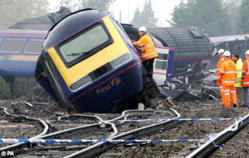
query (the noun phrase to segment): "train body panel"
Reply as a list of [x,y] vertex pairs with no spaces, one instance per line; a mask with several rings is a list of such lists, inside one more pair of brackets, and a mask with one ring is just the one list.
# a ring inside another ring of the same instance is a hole
[[[21,60],[23,61],[17,61],[9,58],[10,56],[8,55],[4,56],[7,57],[7,62],[0,62],[0,68],[1,66],[0,73],[3,76],[15,76],[15,77],[19,76],[34,77],[34,68],[36,64],[36,60],[37,60],[38,56],[35,56],[31,58],[36,59],[35,61],[27,61]],[[19,54],[18,56],[12,56],[14,58],[20,58]],[[21,58],[23,58],[22,55]]]
[[[45,42],[44,47],[45,48],[37,64],[36,79],[52,96],[62,104],[67,106],[71,106],[82,112],[109,112],[117,105],[123,103],[127,100],[143,90],[143,78],[141,61],[139,56],[129,39],[122,30],[122,28],[114,21],[110,15],[101,13],[103,11],[91,10],[86,10],[81,12],[77,12],[67,17],[55,26],[51,30]],[[77,23],[72,23],[70,18],[77,21],[77,19],[86,19],[83,17],[91,15],[91,16],[96,15],[100,16],[87,21],[89,23],[81,26],[74,26],[79,24]],[[59,35],[53,36],[59,30],[65,31],[69,28],[78,28],[66,36],[63,34],[59,39]]]
[[[107,73],[102,77],[95,80],[90,84],[76,91],[71,91],[65,82],[55,65],[51,66],[52,71],[58,85],[60,85],[62,92],[63,92],[61,97],[67,98],[67,101],[73,104],[75,108],[80,111],[97,112],[108,112],[116,104],[120,101],[122,101],[128,98],[133,94],[143,89],[142,68],[140,60],[135,56],[127,63],[126,63],[125,67],[121,67],[111,72]],[[45,81],[38,77],[37,79],[40,84],[45,88],[54,99],[59,103],[62,101],[57,97],[59,96],[58,91],[56,94],[52,87],[52,86],[47,87],[49,82],[41,83]]]
[[[99,112],[107,112],[118,104],[122,105],[132,100],[136,103],[138,98],[145,96],[145,91],[150,92],[144,87],[151,87],[152,83],[145,86],[142,70],[142,65],[138,53],[130,41],[133,37],[138,40],[137,28],[128,27],[128,29],[132,28],[131,32],[124,27],[124,29],[107,13],[101,11],[91,10],[86,10],[73,13],[64,18],[52,27],[47,35],[47,31],[23,30],[8,30],[0,31],[0,75],[4,77],[26,77],[33,78],[36,65],[36,70],[35,75],[36,79],[49,94],[60,104],[64,104],[71,107],[74,107],[80,111]],[[172,28],[168,29],[164,28],[149,29],[149,32],[158,50],[159,58],[155,58],[153,75],[157,84],[161,85],[167,82],[171,82],[172,77],[179,72],[186,72],[188,66],[197,62],[206,65],[210,60],[210,52],[212,52],[212,46],[206,36],[201,34],[199,30],[186,28]],[[11,41],[14,42],[11,46],[20,47],[18,51],[9,50]],[[91,38],[103,40],[95,44]],[[36,49],[40,49],[43,43],[43,49],[42,54]],[[188,34],[188,40],[185,44],[185,34]],[[96,31],[99,38],[93,38]],[[34,48],[27,48],[32,44]],[[106,35],[100,38],[102,34]],[[184,37],[180,38],[183,33]],[[201,51],[204,47],[205,51]]]
[[141,64],[135,61],[126,66],[128,67],[117,70],[107,75],[100,80],[99,80],[92,84],[84,90],[83,94],[82,91],[70,100],[73,104],[78,105],[76,108],[81,111],[86,111],[97,112],[95,111],[104,112],[110,112],[113,108],[116,105],[120,102],[124,101],[138,92],[143,90],[143,82]]
[[44,42],[46,35],[47,31],[22,30],[15,30],[9,29],[11,30],[5,29],[7,30],[0,30],[0,49],[1,47],[0,54],[0,75],[3,76],[17,76],[34,77],[34,71],[38,57],[39,57],[41,51],[42,45]]
[[15,96],[17,97],[30,94],[30,89],[37,85],[34,78],[34,72],[37,60],[41,52],[43,42],[44,43],[47,31],[26,30],[10,29],[0,29],[0,69],[1,83],[7,86],[0,86],[0,91],[4,97],[9,98]]
[[171,48],[175,48],[175,56],[173,68],[174,76],[181,73],[186,72],[194,63],[198,63],[205,70],[207,66],[210,61],[214,50],[214,46],[209,39],[209,38],[204,31],[196,27],[190,26],[187,27],[172,27],[152,28],[148,28],[149,32],[156,36],[157,36],[163,40],[167,46]]
[[[96,53],[82,61],[79,62],[73,66],[69,67],[66,66],[61,58],[59,54],[55,53],[55,49],[51,47],[48,51],[49,54],[62,75],[63,78],[68,86],[68,87],[90,73],[104,65],[108,64],[108,62],[111,62],[118,58],[124,56],[122,57],[127,56],[127,60],[130,60],[131,56],[130,51],[127,47],[125,43],[123,41],[120,36],[117,36],[118,32],[114,28],[109,26],[109,28],[107,27],[108,30],[113,38],[113,43],[106,47],[101,50],[101,53]],[[108,23],[111,23],[110,19],[109,22],[106,16],[103,20],[106,21],[105,23],[106,27]],[[83,70],[82,69],[82,68],[88,68]],[[66,74],[71,74],[70,76]],[[118,46],[117,48],[117,44],[118,42]],[[123,61],[126,62],[128,61]],[[82,73],[77,73],[80,72]]]

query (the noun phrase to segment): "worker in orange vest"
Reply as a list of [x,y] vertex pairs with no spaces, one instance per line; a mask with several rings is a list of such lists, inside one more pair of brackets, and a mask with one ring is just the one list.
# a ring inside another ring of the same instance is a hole
[[[220,58],[217,64],[217,85],[218,85],[220,89],[220,94],[222,99],[224,95],[223,87],[222,84],[220,71],[221,67],[221,65],[224,61],[225,59],[224,58],[224,54],[223,56],[224,52],[224,49],[219,49],[218,54],[219,58]],[[222,101],[224,100],[223,98]],[[223,103],[224,105],[224,102]]]
[[234,62],[232,60],[230,56],[231,56],[231,53],[229,51],[225,51],[224,53],[225,61],[221,64],[221,68],[220,72],[221,74],[221,78],[218,80],[223,82],[222,83],[222,84],[224,92],[223,101],[224,105],[226,108],[230,108],[231,99],[232,101],[233,107],[237,107],[237,99],[236,95],[235,82],[237,75],[236,66]]
[[242,78],[243,94],[244,101],[243,105],[240,106],[243,106],[248,107],[249,104],[248,99],[248,95],[249,79],[249,50],[247,50],[245,54],[246,60],[244,60],[242,70]]
[[146,33],[147,31],[146,27],[142,26],[141,26],[138,31],[138,33],[140,37],[141,38],[137,41],[132,40],[133,45],[139,47],[140,49],[141,60],[147,72],[146,75],[147,76],[151,79],[152,79],[153,73],[153,66],[154,60],[157,56],[158,58],[158,54],[155,47],[153,40],[150,35],[149,35]]

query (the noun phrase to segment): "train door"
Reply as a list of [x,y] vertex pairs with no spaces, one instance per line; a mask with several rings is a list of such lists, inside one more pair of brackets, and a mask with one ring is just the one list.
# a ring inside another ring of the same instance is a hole
[[164,47],[156,47],[157,51],[159,55],[155,60],[154,62],[153,73],[153,77],[157,84],[158,85],[162,85],[166,83],[167,82],[171,82],[173,74],[173,69],[174,52],[175,50],[170,48]]

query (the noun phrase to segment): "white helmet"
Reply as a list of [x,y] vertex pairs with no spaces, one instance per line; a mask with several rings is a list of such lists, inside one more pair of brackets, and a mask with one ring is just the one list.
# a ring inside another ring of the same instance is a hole
[[245,54],[245,55],[249,55],[249,50],[247,50]]
[[140,31],[146,32],[147,30],[145,26],[142,26],[137,30]]
[[218,52],[218,54],[223,54],[225,52],[224,49],[219,49]]
[[231,55],[230,51],[225,51],[223,55],[227,57],[230,57]]

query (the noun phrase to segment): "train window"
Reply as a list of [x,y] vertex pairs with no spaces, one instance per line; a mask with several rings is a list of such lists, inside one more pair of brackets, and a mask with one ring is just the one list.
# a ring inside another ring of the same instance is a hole
[[155,69],[166,70],[167,70],[167,61],[164,61],[156,60],[155,67]]
[[157,59],[166,60],[167,60],[168,56],[168,54],[166,54],[158,53],[159,57],[158,55]]
[[97,51],[97,50],[105,47],[108,41],[110,41],[110,37],[106,30],[105,30],[104,26],[99,23],[98,24],[85,31],[80,35],[75,38],[74,38],[60,46],[59,49],[62,54],[63,57],[67,64],[77,59],[78,58],[84,58],[88,57]]
[[27,46],[25,50],[25,53],[41,53],[42,46],[44,42],[44,40],[30,40],[30,41]]
[[2,52],[7,52],[16,53],[20,52],[25,42],[25,40],[23,39],[7,39],[4,44],[2,50]]

